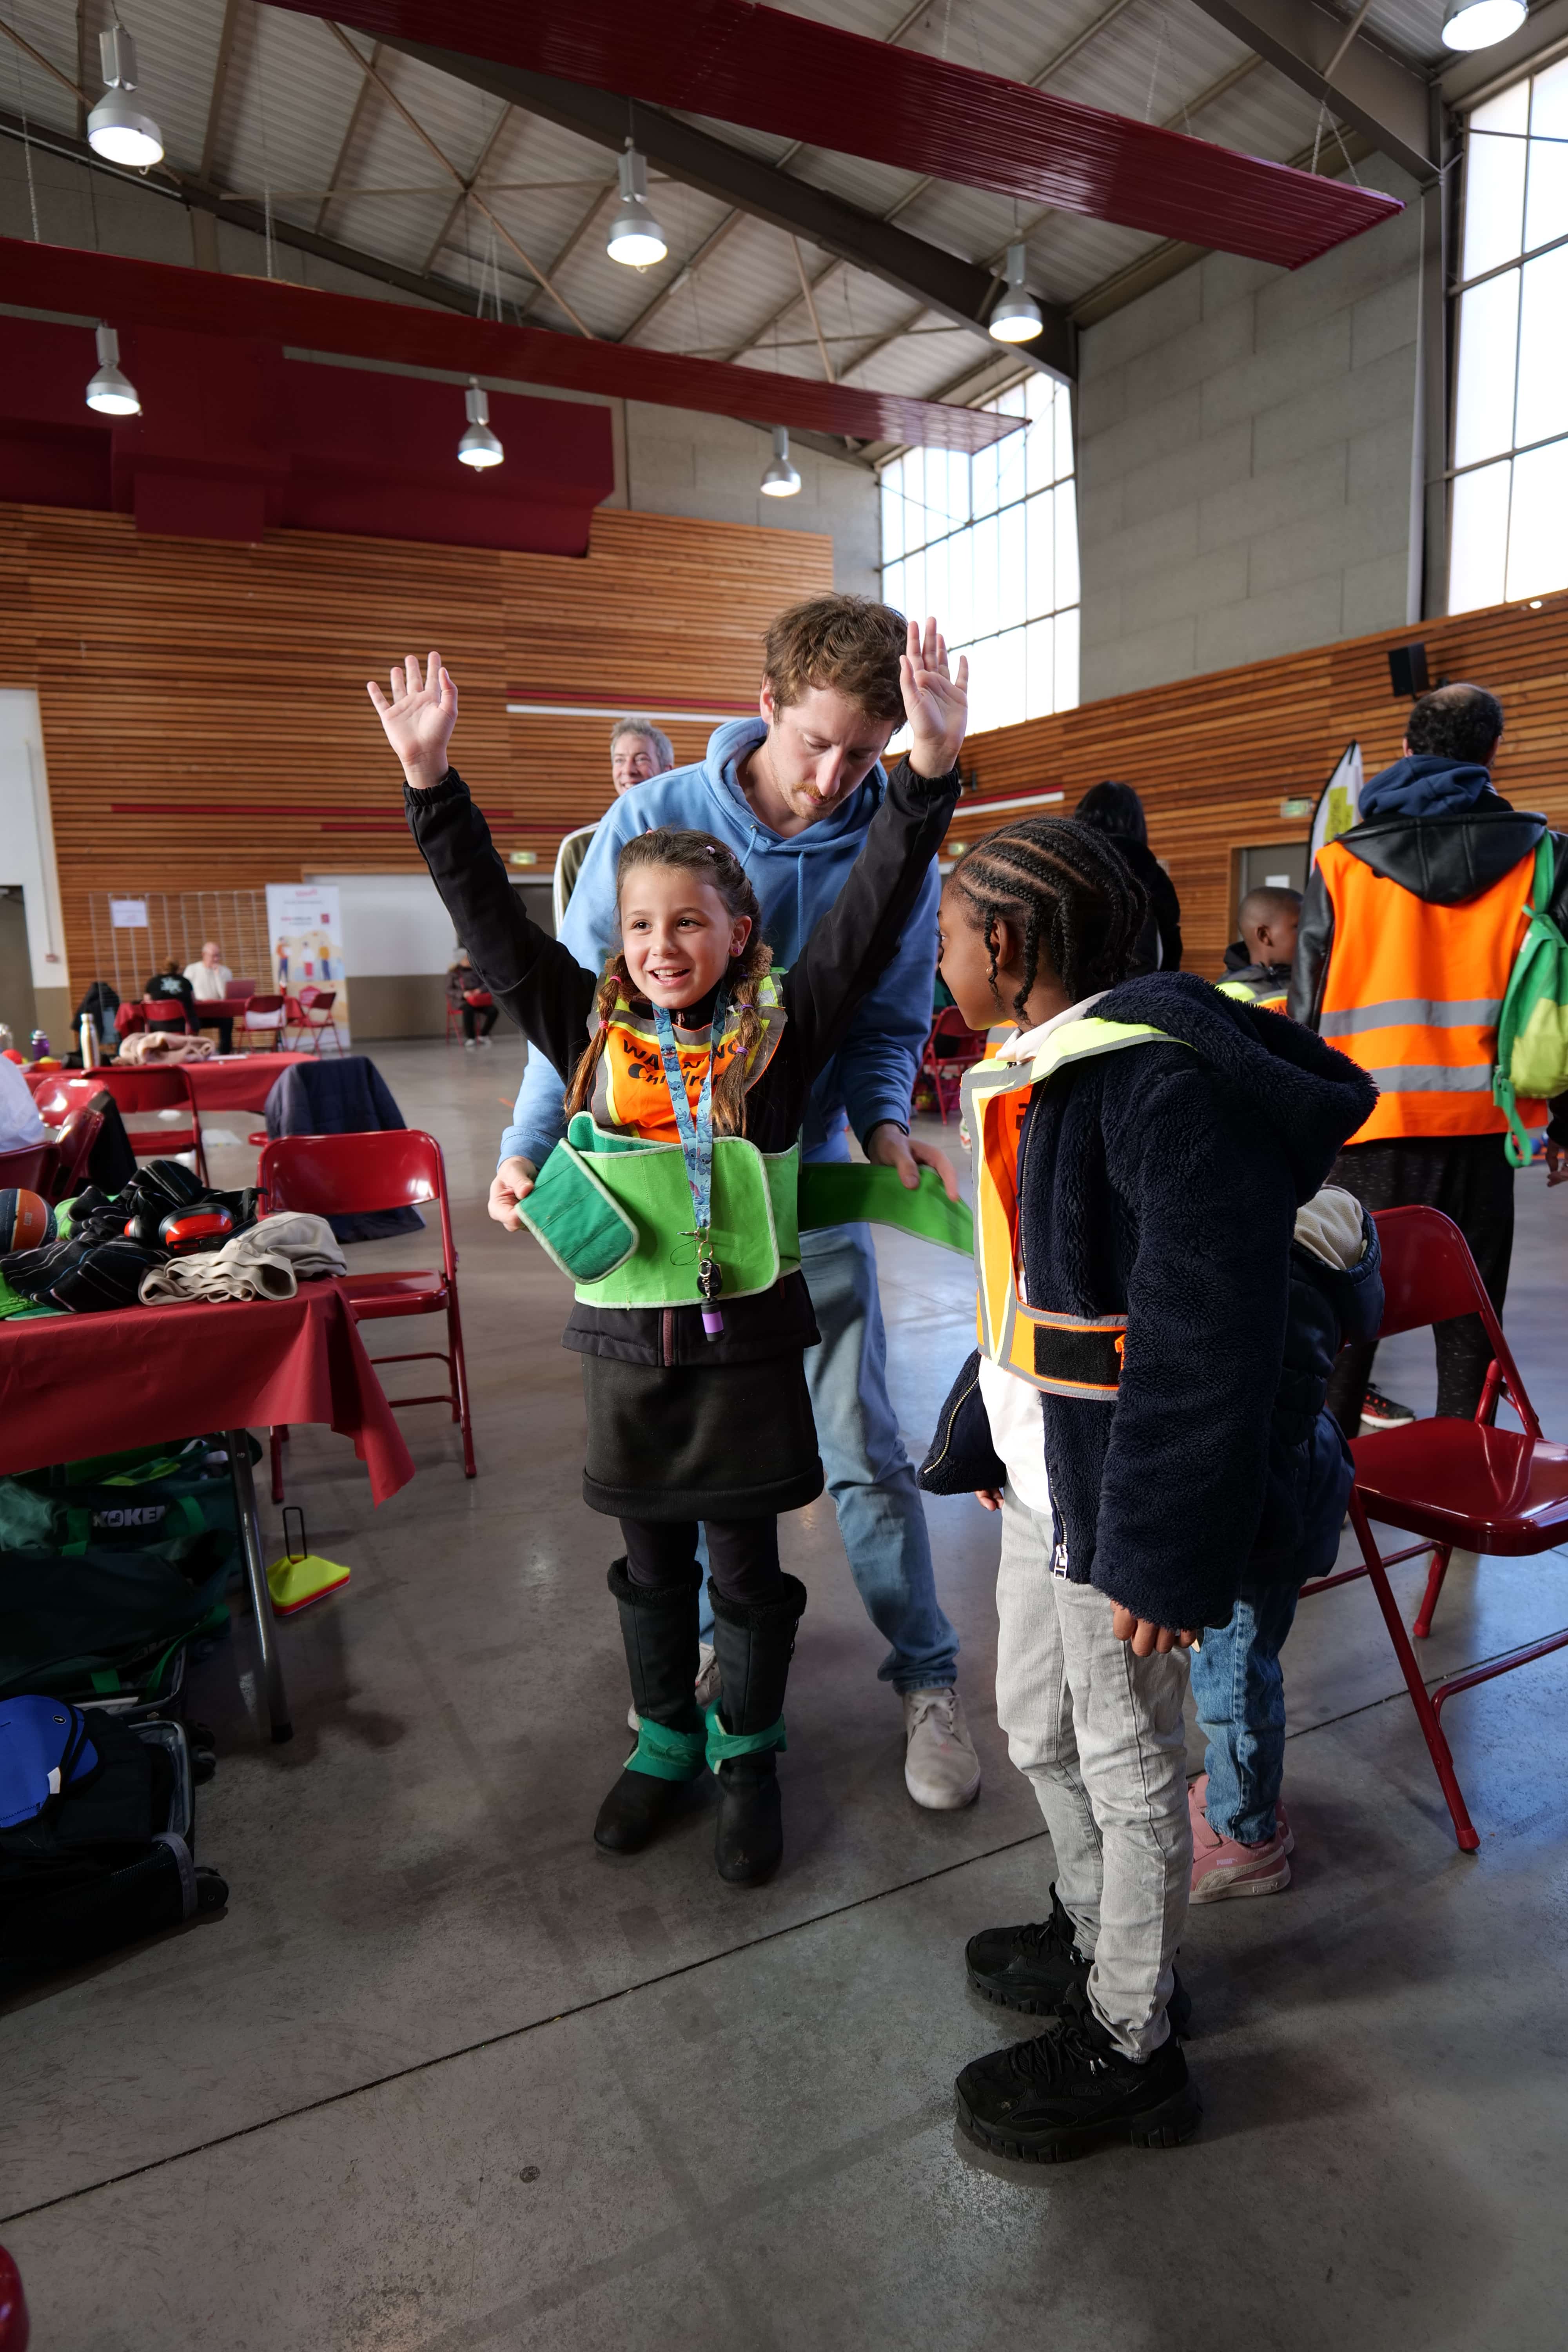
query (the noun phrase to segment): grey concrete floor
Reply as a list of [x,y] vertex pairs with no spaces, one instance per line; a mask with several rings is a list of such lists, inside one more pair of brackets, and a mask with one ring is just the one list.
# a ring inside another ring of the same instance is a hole
[[[1563,2258],[1565,1862],[1562,1763],[1568,1652],[1456,1700],[1447,1722],[1483,1846],[1460,1856],[1373,1601],[1361,1584],[1306,1604],[1287,1655],[1296,1880],[1282,1897],[1195,1911],[1184,1939],[1205,2127],[1181,2152],[1109,2151],[1052,2171],[984,2160],[953,2131],[951,2077],[1016,2028],[965,1992],[964,1937],[1045,1907],[1051,1850],[994,1720],[995,1523],[965,1500],[930,1505],[942,1593],[963,1639],[961,1682],[986,1771],[979,1803],[957,1817],[921,1812],[902,1790],[900,1720],[825,1502],[786,1522],[785,1558],[811,1590],[791,1689],[784,1869],[766,1890],[729,1889],[713,1874],[707,1802],[646,1856],[617,1862],[592,1847],[592,1814],[626,1751],[625,1674],[603,1575],[610,1532],[581,1506],[578,1367],[557,1345],[567,1290],[533,1244],[488,1224],[480,1205],[521,1050],[507,1041],[483,1055],[420,1044],[373,1049],[408,1118],[441,1137],[455,1195],[480,1475],[465,1482],[453,1428],[428,1408],[405,1422],[419,1475],[377,1512],[345,1440],[297,1432],[289,1473],[314,1547],[353,1566],[352,1585],[281,1632],[300,1733],[287,1749],[262,1743],[247,1622],[200,1672],[193,1707],[220,1732],[220,1771],[200,1798],[199,1852],[232,1882],[228,1913],[12,2000],[0,2010],[0,2232],[27,2280],[37,2352],[415,2352],[515,2347],[547,2352],[799,2352],[861,2346],[1200,2347],[1552,2347],[1563,2344]],[[973,1292],[963,1264],[885,1237],[880,1245],[895,1402],[914,1449],[970,1342]],[[1568,1554],[1455,1564],[1427,1650],[1434,1678],[1568,1622]],[[1510,1330],[1549,1431],[1568,1428],[1563,1349],[1568,1194],[1522,1178]],[[1384,1384],[1431,1409],[1431,1342],[1415,1334],[1385,1350]],[[430,1262],[416,1238],[354,1252],[355,1265]],[[219,1181],[241,1181],[250,1156],[218,1145]],[[1410,1616],[1419,1570],[1395,1574]]]

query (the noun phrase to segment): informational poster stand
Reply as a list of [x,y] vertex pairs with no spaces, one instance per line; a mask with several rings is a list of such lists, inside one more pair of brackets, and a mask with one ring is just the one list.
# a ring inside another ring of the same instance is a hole
[[348,992],[339,893],[336,886],[308,884],[267,885],[267,902],[273,985],[278,993],[297,999],[304,987],[335,991],[331,1017],[345,1047],[351,1041]]
[[1360,798],[1363,782],[1363,758],[1359,740],[1352,740],[1346,748],[1319,797],[1312,822],[1309,859],[1309,874],[1326,845],[1360,822]]

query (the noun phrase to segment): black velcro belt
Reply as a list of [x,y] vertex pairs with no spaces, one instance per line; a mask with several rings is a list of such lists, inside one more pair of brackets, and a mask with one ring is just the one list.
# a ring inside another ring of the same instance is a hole
[[1031,1318],[1034,1326],[1035,1377],[1065,1393],[1113,1398],[1121,1380],[1126,1318],[1081,1319],[1064,1317]]

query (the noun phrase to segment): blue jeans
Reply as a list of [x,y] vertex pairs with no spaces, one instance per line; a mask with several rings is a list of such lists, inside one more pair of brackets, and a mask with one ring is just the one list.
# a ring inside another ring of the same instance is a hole
[[1292,1581],[1243,1588],[1226,1628],[1204,1631],[1201,1649],[1189,1652],[1190,1678],[1197,1716],[1206,1738],[1206,1816],[1215,1834],[1249,1845],[1274,1837],[1277,1802],[1281,1788],[1286,1717],[1279,1655],[1295,1617],[1299,1591]]
[[[806,1351],[805,1362],[824,1469],[853,1577],[871,1622],[892,1645],[878,1674],[900,1692],[952,1685],[956,1676],[958,1637],[937,1601],[929,1537],[915,1474],[903,1447],[887,1391],[885,1331],[879,1304],[877,1263],[868,1226],[858,1224],[808,1232],[801,1236],[802,1263],[822,1342]],[[711,1611],[704,1580],[700,1638],[711,1641]]]

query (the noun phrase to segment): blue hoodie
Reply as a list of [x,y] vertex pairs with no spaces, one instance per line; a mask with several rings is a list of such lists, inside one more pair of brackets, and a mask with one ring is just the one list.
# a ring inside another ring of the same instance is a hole
[[[631,836],[664,825],[703,830],[731,845],[743,863],[761,906],[764,933],[779,968],[791,966],[820,914],[837,898],[886,790],[886,773],[879,763],[841,806],[787,839],[759,820],[737,782],[736,762],[763,740],[767,730],[760,717],[724,723],[713,732],[704,762],[660,774],[620,795],[598,827],[575,883],[560,938],[584,968],[600,971],[616,943],[616,874],[621,848]],[[814,1161],[847,1160],[846,1113],[861,1139],[884,1119],[907,1124],[919,1058],[931,1024],[940,881],[933,865],[896,953],[854,1021],[845,1045],[817,1079],[804,1130],[805,1158]],[[521,1154],[540,1167],[563,1133],[563,1082],[542,1055],[531,1053],[511,1121],[501,1139],[500,1158]]]
[[1490,775],[1486,767],[1430,754],[1405,755],[1364,784],[1360,798],[1360,817],[1363,823],[1398,816],[1421,819],[1462,814],[1492,793]]

